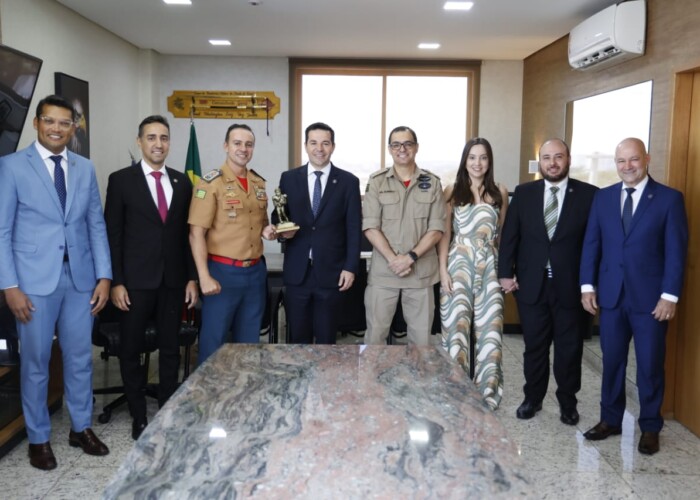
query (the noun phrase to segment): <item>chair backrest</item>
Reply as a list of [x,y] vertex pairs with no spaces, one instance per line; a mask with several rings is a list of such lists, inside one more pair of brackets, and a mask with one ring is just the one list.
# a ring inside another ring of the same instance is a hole
[[[108,300],[106,305],[94,320],[92,334],[92,344],[104,348],[103,357],[110,356],[118,356],[120,351],[120,327],[119,323],[122,312]],[[145,333],[144,352],[150,353],[157,349],[157,336],[154,322],[149,322]]]

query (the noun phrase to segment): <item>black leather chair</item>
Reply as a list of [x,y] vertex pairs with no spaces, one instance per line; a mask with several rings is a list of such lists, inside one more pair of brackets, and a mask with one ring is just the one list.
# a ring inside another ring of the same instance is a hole
[[9,308],[5,303],[3,292],[0,292],[0,366],[19,366],[18,338],[15,319]]
[[[92,342],[94,346],[102,347],[101,358],[106,361],[111,357],[119,357],[120,347],[119,316],[120,311],[109,301],[106,306],[95,319],[92,334]],[[195,342],[199,333],[200,319],[197,308],[190,310],[185,309],[182,325],[179,334],[179,345],[185,348],[183,382],[189,376],[191,363],[190,362],[191,347]],[[113,410],[127,402],[123,385],[110,387],[94,389],[92,394],[121,394],[118,398],[104,406],[102,412],[98,417],[98,421],[103,424],[109,422]],[[142,365],[143,377],[148,381],[150,354],[157,349],[156,327],[150,322],[145,333],[144,349],[142,355]],[[157,384],[146,384],[145,395],[157,399]]]

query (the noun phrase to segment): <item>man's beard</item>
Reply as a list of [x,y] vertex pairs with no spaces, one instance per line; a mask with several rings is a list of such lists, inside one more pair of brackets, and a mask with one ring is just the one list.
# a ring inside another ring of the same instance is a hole
[[561,172],[561,173],[555,176],[550,175],[540,168],[540,172],[544,179],[550,182],[555,183],[560,181],[567,177],[569,172],[569,166],[566,166]]

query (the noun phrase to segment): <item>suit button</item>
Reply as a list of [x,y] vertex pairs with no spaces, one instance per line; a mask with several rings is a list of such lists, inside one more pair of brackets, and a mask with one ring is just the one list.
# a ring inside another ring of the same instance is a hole
[[312,230],[316,231],[314,230],[316,229],[315,226],[312,226]]

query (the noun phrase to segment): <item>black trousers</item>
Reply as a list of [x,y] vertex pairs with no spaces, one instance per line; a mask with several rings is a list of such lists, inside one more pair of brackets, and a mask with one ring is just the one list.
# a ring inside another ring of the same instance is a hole
[[338,287],[330,288],[318,286],[313,267],[309,266],[303,281],[300,285],[285,287],[285,303],[286,315],[290,330],[290,342],[297,344],[309,344],[313,343],[320,344],[335,344],[337,333],[341,319],[341,306],[343,297]]
[[146,381],[146,376],[140,363],[140,356],[144,349],[145,331],[149,322],[154,322],[157,332],[157,347],[159,351],[159,385],[158,396],[159,406],[163,405],[177,388],[180,360],[178,335],[180,330],[185,293],[184,287],[176,289],[161,287],[155,290],[128,290],[129,298],[131,302],[128,312],[123,312],[120,321],[120,340],[121,344],[120,361],[120,368],[130,412],[134,419],[146,418],[146,402],[144,393]]
[[524,357],[525,397],[535,403],[542,401],[546,395],[550,371],[550,346],[554,344],[553,363],[553,370],[557,388],[556,395],[561,408],[575,408],[577,403],[576,393],[581,389],[581,370],[584,328],[587,324],[584,310],[580,304],[574,307],[563,307],[550,278],[545,278],[545,283],[540,296],[535,304],[525,304],[516,297],[525,346]]

